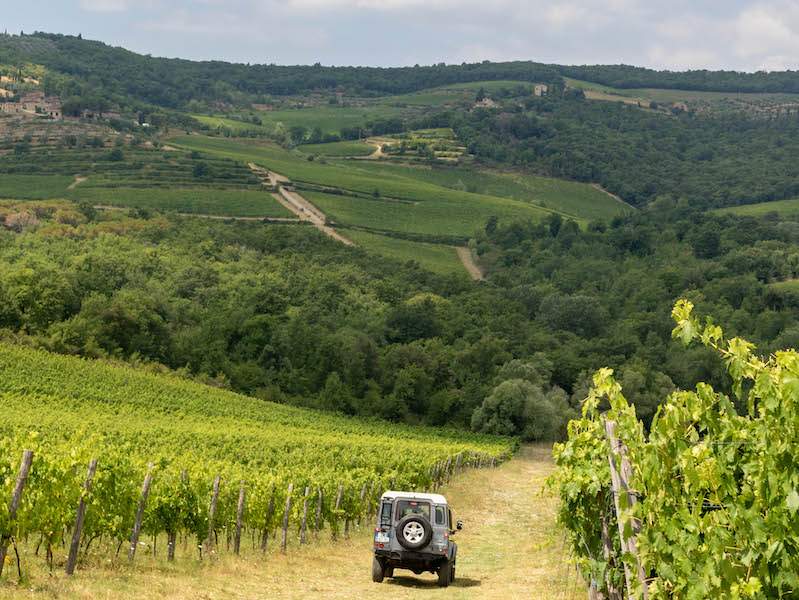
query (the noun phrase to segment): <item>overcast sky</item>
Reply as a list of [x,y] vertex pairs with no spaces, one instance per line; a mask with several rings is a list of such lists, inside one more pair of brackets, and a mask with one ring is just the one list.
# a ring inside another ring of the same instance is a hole
[[799,0],[677,0],[655,2],[648,0],[129,0],[0,0],[0,28],[13,32],[38,30],[74,34],[158,56],[279,64],[372,65],[383,66],[524,59],[569,64],[622,63],[669,69],[705,68],[747,70],[799,69]]

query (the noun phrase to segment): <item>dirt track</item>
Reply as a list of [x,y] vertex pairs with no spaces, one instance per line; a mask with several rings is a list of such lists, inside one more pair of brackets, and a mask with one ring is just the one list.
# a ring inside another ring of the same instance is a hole
[[349,246],[355,246],[354,242],[344,236],[328,225],[326,215],[310,202],[295,191],[288,189],[286,185],[289,181],[286,177],[258,166],[253,163],[248,163],[249,167],[254,174],[259,177],[265,186],[277,189],[271,195],[282,205],[297,216],[299,220],[309,222],[326,235],[337,241]]
[[466,247],[456,247],[457,253],[463,265],[473,280],[480,281],[484,279],[484,275],[481,268],[477,264],[470,249]]

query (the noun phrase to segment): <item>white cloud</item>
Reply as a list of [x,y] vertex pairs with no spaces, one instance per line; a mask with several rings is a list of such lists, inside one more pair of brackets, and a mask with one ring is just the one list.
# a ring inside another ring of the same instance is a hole
[[80,8],[87,11],[94,12],[102,12],[109,13],[126,11],[130,7],[131,3],[130,0],[80,0]]
[[791,67],[796,68],[799,63],[799,5],[792,2],[774,2],[757,4],[744,10],[739,14],[732,27],[735,37],[734,49],[737,55],[751,64],[753,68],[771,69]]
[[190,57],[268,60],[290,63],[316,56],[326,64],[399,64],[521,59],[566,63],[623,63],[671,69],[699,68],[776,69],[799,67],[799,0],[671,0],[668,11],[647,0],[77,0],[81,8],[108,25],[124,25],[136,47],[157,54],[161,48]]

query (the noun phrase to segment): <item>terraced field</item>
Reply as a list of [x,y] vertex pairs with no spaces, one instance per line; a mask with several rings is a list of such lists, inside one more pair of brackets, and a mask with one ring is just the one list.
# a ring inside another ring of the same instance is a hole
[[[113,160],[111,150],[106,148],[70,148],[42,147],[20,155],[7,155],[0,158],[0,197],[19,199],[67,198],[76,201],[88,201],[96,205],[102,205],[227,216],[260,217],[287,217],[291,214],[262,189],[260,180],[241,162],[178,151],[123,147]],[[24,172],[37,175],[20,175]]]

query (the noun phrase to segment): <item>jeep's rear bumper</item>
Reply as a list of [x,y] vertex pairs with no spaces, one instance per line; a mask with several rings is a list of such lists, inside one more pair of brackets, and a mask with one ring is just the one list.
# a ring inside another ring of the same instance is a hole
[[375,555],[384,562],[386,566],[409,569],[418,574],[425,571],[431,571],[435,572],[441,564],[447,560],[447,555],[440,555],[431,553],[410,551],[406,550],[400,551],[392,551],[384,549],[375,549]]

